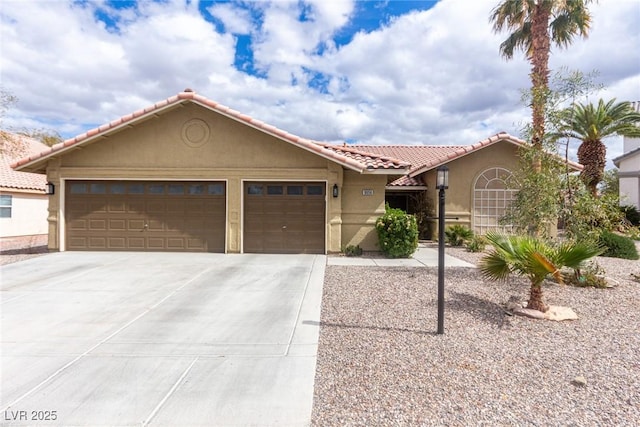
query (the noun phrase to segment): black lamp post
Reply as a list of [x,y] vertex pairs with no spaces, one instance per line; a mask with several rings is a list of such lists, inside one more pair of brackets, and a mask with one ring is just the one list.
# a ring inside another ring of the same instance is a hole
[[444,165],[437,168],[437,172],[436,187],[439,191],[438,231],[438,317],[437,334],[444,334],[444,266],[445,262],[444,239],[445,217],[445,191],[448,187],[448,167]]

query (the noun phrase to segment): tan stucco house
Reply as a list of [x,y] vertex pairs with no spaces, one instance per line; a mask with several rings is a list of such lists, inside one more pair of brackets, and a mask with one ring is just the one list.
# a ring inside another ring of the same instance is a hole
[[195,251],[237,253],[319,253],[338,252],[348,245],[359,245],[365,250],[379,250],[374,221],[384,213],[385,202],[411,211],[410,201],[421,195],[435,202],[435,169],[445,163],[449,169],[449,188],[447,192],[447,215],[481,233],[505,225],[497,223],[516,193],[512,175],[518,163],[518,149],[526,143],[505,133],[465,146],[376,146],[327,144],[299,137],[228,108],[186,89],[173,97],[99,127],[14,164],[17,170],[43,174],[57,188],[49,200],[49,249],[54,250],[102,250]]
[[33,155],[46,150],[47,146],[34,139],[6,131],[0,131],[0,250],[5,250],[6,241],[12,238],[32,238],[40,241],[39,237],[47,233],[47,215],[48,197],[45,193],[46,185],[46,178],[43,174],[19,172],[12,169],[11,164],[15,161],[28,155]]
[[384,213],[384,195],[388,176],[402,176],[408,171],[408,163],[378,155],[367,155],[349,148],[320,143],[301,138],[223,106],[188,89],[177,95],[87,132],[41,153],[21,160],[14,165],[17,170],[45,174],[56,189],[49,202],[49,249],[54,250],[121,250],[283,253],[315,253],[338,252],[346,245],[359,244],[366,250],[377,250],[377,240],[374,227],[376,218]]

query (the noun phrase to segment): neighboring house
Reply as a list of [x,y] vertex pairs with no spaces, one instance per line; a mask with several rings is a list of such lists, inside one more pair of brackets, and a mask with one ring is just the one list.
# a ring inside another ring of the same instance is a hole
[[56,187],[49,206],[49,246],[51,250],[102,250],[195,251],[237,253],[317,253],[338,252],[348,245],[359,245],[365,250],[379,250],[375,222],[384,212],[386,199],[407,208],[410,195],[423,195],[434,200],[435,168],[446,163],[450,170],[446,213],[481,233],[500,226],[498,221],[515,192],[511,176],[518,163],[518,148],[527,143],[503,133],[468,147],[335,145],[313,141],[293,135],[214,102],[189,90],[78,136],[37,155],[19,161],[13,166],[18,170],[45,174]]
[[2,148],[0,164],[0,239],[20,237],[46,235],[48,231],[47,219],[48,197],[45,193],[46,185],[46,176],[35,173],[18,172],[11,168],[11,163],[28,155],[33,155],[41,152],[49,147],[36,140],[4,131],[0,131],[1,144]]
[[[619,193],[621,205],[632,205],[640,210],[640,138],[623,137],[623,154],[612,161],[619,170],[618,174],[619,178]],[[640,112],[640,101],[631,103],[635,110]]]

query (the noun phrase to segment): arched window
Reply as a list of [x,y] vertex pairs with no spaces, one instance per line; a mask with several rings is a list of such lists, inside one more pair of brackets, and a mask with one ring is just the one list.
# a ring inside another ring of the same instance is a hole
[[515,179],[509,170],[502,168],[490,168],[481,173],[477,178],[474,184],[473,203],[473,228],[475,233],[483,235],[488,231],[495,230],[509,233],[513,231],[513,226],[509,224],[504,224],[502,220],[511,204],[515,198],[517,192]]

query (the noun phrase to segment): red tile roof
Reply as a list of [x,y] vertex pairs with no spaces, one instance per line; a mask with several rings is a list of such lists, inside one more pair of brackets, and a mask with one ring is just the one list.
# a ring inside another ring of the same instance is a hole
[[125,126],[129,126],[146,117],[185,103],[194,103],[214,111],[311,152],[319,155],[360,173],[370,173],[405,174],[409,166],[406,162],[401,161],[385,156],[361,153],[355,148],[342,150],[336,149],[332,146],[314,141],[291,134],[274,126],[265,123],[197,94],[188,89],[184,91],[148,107],[127,115],[58,144],[40,153],[22,159],[13,164],[13,168],[43,172],[47,159],[95,140]]
[[[378,146],[358,145],[352,146],[359,150],[363,150],[381,155],[388,155],[408,162],[412,165],[409,171],[409,177],[416,177],[422,173],[496,143],[504,141],[523,147],[529,144],[522,140],[512,136],[504,132],[502,132],[471,145],[461,146],[431,146],[425,145],[403,146],[399,145],[387,146],[382,145]],[[569,160],[567,164],[577,171],[582,170],[583,166],[578,163]]]
[[7,191],[16,190],[25,191],[40,192],[44,193],[46,186],[46,176],[41,174],[15,171],[11,167],[11,163],[16,160],[27,155],[34,155],[47,149],[47,146],[34,139],[0,130],[0,134],[2,150],[0,164],[0,189]]

